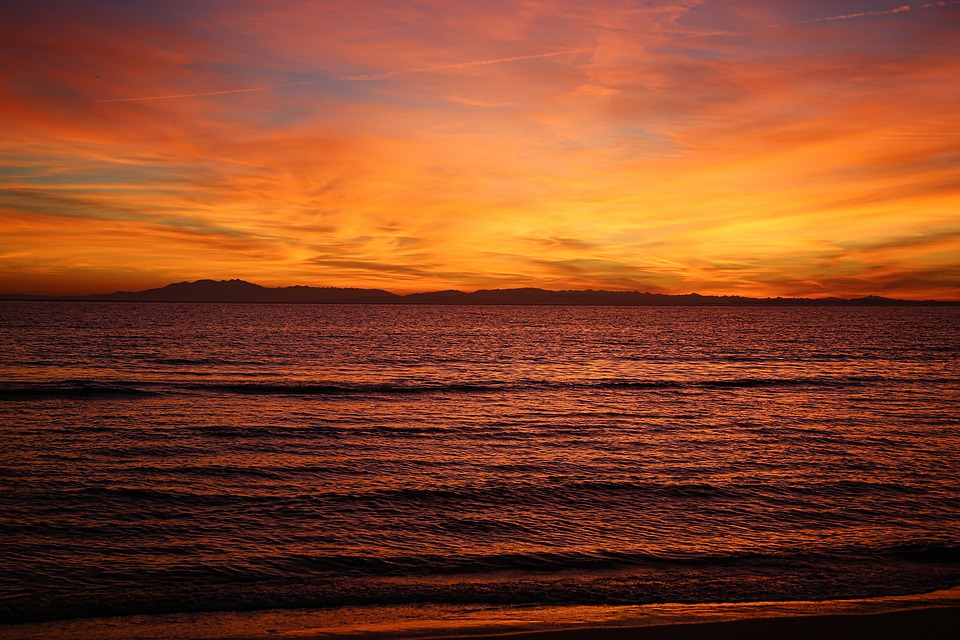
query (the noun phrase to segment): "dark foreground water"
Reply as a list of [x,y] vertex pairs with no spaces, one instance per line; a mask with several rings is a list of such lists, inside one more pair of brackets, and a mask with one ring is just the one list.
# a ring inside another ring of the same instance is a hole
[[79,303],[0,303],[0,555],[0,620],[11,623],[109,615],[316,608],[417,606],[488,607],[813,600],[918,593],[960,585],[960,308],[687,308],[383,306]]

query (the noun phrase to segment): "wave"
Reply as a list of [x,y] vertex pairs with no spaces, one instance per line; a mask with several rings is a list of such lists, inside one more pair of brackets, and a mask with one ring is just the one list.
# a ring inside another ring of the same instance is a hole
[[[389,519],[399,508],[408,513],[428,513],[495,509],[507,504],[517,509],[607,509],[610,513],[669,505],[701,510],[736,508],[750,510],[801,508],[803,518],[819,518],[819,512],[808,510],[813,498],[817,503],[854,501],[866,508],[876,508],[878,503],[900,502],[926,496],[930,490],[891,482],[839,481],[797,485],[710,484],[703,482],[659,482],[632,480],[532,482],[493,482],[461,486],[378,488],[361,487],[349,492],[333,489],[311,492],[288,492],[278,496],[274,491],[249,487],[244,491],[223,491],[206,482],[220,478],[254,478],[292,483],[304,474],[337,478],[363,473],[346,465],[248,469],[217,465],[209,467],[193,465],[162,467],[147,464],[129,467],[129,472],[141,478],[167,474],[203,482],[199,490],[184,487],[98,486],[63,489],[40,489],[22,492],[20,499],[39,510],[75,511],[81,514],[125,512],[134,504],[158,512],[169,509],[195,515],[238,509],[267,529],[278,514],[292,521],[310,521],[318,510],[330,514],[364,513],[372,517],[381,512]],[[447,518],[440,528],[457,535],[464,524],[460,518]],[[509,520],[495,518],[486,524],[493,529],[513,526]],[[475,527],[476,523],[466,522],[466,527]]]
[[245,364],[253,364],[251,363],[243,363],[228,359],[203,357],[204,358],[190,358],[184,357],[176,358],[158,357],[148,358],[148,361],[157,364],[171,365],[208,366],[214,365],[215,366]]
[[193,390],[255,395],[300,395],[321,396],[387,394],[457,393],[483,393],[503,390],[507,387],[493,385],[461,384],[412,385],[402,384],[360,384],[356,385],[293,383],[266,384],[256,383],[240,383],[238,384],[195,384],[188,387]]
[[333,573],[338,575],[351,574],[384,576],[401,575],[467,575],[521,572],[542,573],[615,570],[625,568],[651,568],[660,571],[673,568],[715,566],[762,566],[780,563],[805,565],[832,562],[840,558],[867,560],[887,559],[916,563],[960,564],[960,546],[945,544],[928,545],[894,545],[886,547],[848,547],[819,551],[763,553],[755,552],[660,554],[636,551],[599,550],[591,552],[542,552],[452,556],[434,555],[372,557],[344,555],[294,555],[270,560],[265,565],[287,577],[301,573],[309,575]]
[[366,383],[281,381],[277,382],[199,382],[128,380],[69,380],[48,382],[0,384],[0,398],[18,400],[60,398],[117,398],[191,394],[220,395],[336,397],[368,397],[409,395],[456,394],[473,395],[536,392],[552,393],[570,391],[629,391],[712,390],[768,388],[815,388],[834,389],[886,384],[957,385],[957,380],[950,378],[900,378],[875,375],[856,376],[817,376],[784,378],[772,377],[751,377],[683,380],[677,379],[661,379],[539,380],[416,383],[400,381]]
[[11,400],[46,399],[59,398],[74,398],[78,399],[91,398],[135,398],[159,395],[157,391],[145,389],[136,383],[130,382],[118,382],[102,383],[90,381],[75,381],[70,380],[54,382],[11,384],[0,385],[0,398]]
[[70,594],[51,592],[42,597],[0,599],[0,616],[8,623],[83,617],[214,611],[239,611],[373,605],[446,604],[493,606],[518,605],[686,603],[809,600],[880,596],[948,588],[960,581],[960,547],[947,544],[838,549],[825,552],[739,553],[672,557],[640,552],[553,552],[450,556],[433,555],[376,557],[341,554],[294,554],[246,558],[215,566],[145,567],[134,577],[137,586],[119,590],[115,584],[91,585]]
[[195,390],[257,395],[366,395],[389,394],[444,394],[455,393],[474,394],[519,392],[535,390],[553,391],[603,389],[610,390],[632,390],[738,388],[819,386],[823,387],[854,386],[880,382],[892,382],[896,380],[880,376],[846,376],[842,377],[760,378],[752,377],[710,380],[626,380],[622,379],[569,381],[527,380],[501,382],[412,384],[404,383],[338,384],[283,383],[197,384],[190,387]]

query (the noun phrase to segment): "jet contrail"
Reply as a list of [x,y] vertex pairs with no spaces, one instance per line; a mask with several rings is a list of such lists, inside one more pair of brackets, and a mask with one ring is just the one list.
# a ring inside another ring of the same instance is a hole
[[[833,16],[803,21],[798,24],[803,24],[830,21],[855,19],[869,16],[895,14],[912,10],[908,4],[887,10],[871,11],[847,14]],[[936,4],[925,6],[938,6]]]
[[721,35],[734,35],[766,29],[781,28],[785,26],[807,24],[831,21],[848,20],[874,16],[896,14],[914,10],[918,10],[942,7],[952,4],[960,4],[960,0],[943,0],[915,6],[906,5],[886,10],[879,10],[846,14],[824,17],[784,24],[772,24],[745,29],[737,30],[718,31],[672,37],[654,41],[656,43],[688,39],[703,38]]
[[919,10],[943,7],[952,4],[960,4],[960,0],[940,0],[942,1],[933,2],[915,6],[905,5],[885,10],[879,10],[845,14],[801,21],[793,24],[804,24],[831,21],[857,19],[871,16],[897,14],[913,10]]
[[344,76],[335,79],[345,81],[365,81],[385,79],[399,75],[426,73],[451,69],[498,64],[533,59],[551,57],[593,50],[587,47],[546,53],[490,59],[485,59],[456,63],[452,63],[412,69],[400,70],[379,73],[360,75]]
[[183,94],[177,94],[154,96],[126,98],[102,99],[90,101],[95,103],[118,102],[141,101],[157,100],[220,95],[264,91],[274,89],[310,84],[315,81],[303,81],[299,82],[250,88]]
[[[567,50],[536,54],[490,59],[484,59],[430,66],[426,67],[361,75],[344,76],[332,79],[336,81],[370,81],[384,79],[400,75],[435,72],[444,70],[506,63],[541,58],[545,58],[593,50],[589,48],[578,48]],[[275,89],[312,84],[318,82],[317,79],[299,82],[239,89],[194,93],[125,98],[101,99],[90,101],[97,103],[145,101],[210,96],[265,91]]]
[[[376,81],[402,75],[437,72],[445,70],[499,64],[578,53],[592,50],[592,48],[580,48],[536,54],[489,59],[484,59],[436,65],[425,67],[358,75],[341,76],[333,79],[335,81]],[[147,101],[246,93],[313,84],[319,80],[309,80],[300,82],[248,88],[217,91],[140,97],[101,99],[90,101],[97,103]],[[823,22],[856,19],[873,16],[897,14],[913,10],[921,10],[960,4],[960,0],[942,0],[914,6],[904,5],[889,9],[837,15],[796,22],[791,24],[807,24]],[[728,31],[720,31],[680,36],[654,41],[655,43],[715,36],[720,35],[734,35],[757,30],[782,27],[784,25],[772,24],[744,30]]]

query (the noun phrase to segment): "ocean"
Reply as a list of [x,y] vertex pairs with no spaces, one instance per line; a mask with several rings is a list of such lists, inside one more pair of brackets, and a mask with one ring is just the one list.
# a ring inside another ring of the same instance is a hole
[[416,619],[418,632],[429,633],[438,619],[494,618],[528,626],[531,611],[551,611],[554,620],[585,607],[688,606],[881,598],[926,593],[960,586],[960,307],[628,307],[0,302],[0,636],[12,637],[88,619],[133,620],[317,612],[327,637],[388,636],[405,630],[391,621]]

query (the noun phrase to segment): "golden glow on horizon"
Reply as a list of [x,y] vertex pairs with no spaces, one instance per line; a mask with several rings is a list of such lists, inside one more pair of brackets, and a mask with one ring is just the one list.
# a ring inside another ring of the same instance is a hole
[[869,2],[572,2],[327,2],[242,0],[225,7],[146,3],[37,3],[3,11],[0,160],[0,292],[71,293],[143,288],[199,278],[243,278],[260,284],[379,287],[398,292],[501,287],[594,288],[771,296],[886,295],[898,297],[960,299],[960,49],[960,2],[892,6]]

